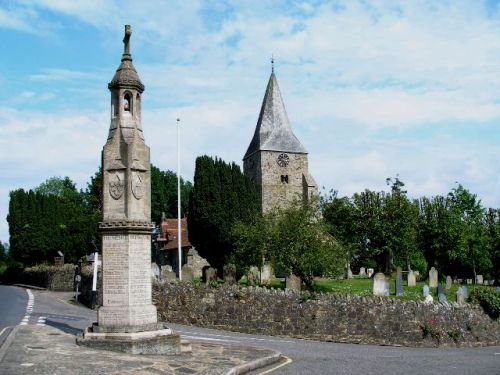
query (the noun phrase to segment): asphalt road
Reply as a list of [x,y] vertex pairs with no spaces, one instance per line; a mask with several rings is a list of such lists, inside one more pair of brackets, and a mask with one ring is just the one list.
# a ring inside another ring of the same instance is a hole
[[[255,346],[278,350],[291,359],[291,362],[275,370],[271,374],[298,374],[302,375],[313,374],[413,374],[417,375],[430,374],[449,375],[471,374],[475,375],[500,374],[500,347],[451,349],[419,348],[411,348],[365,345],[340,344],[258,335],[251,335],[173,324],[169,325],[188,340]],[[28,324],[47,324],[71,333],[75,333],[96,321],[96,312],[81,306],[74,305],[68,302],[70,298],[69,293],[57,293],[42,291],[32,291],[34,303]],[[0,321],[3,325],[7,322],[19,323],[19,305],[27,302],[27,292],[23,289],[14,287],[0,286]],[[26,306],[23,306],[21,316],[25,316]],[[10,304],[18,306],[14,308],[4,306]],[[5,312],[13,316],[4,316]]]
[[25,289],[7,286],[0,284],[0,333],[5,327],[14,326],[20,323],[25,314],[28,300],[28,295]]

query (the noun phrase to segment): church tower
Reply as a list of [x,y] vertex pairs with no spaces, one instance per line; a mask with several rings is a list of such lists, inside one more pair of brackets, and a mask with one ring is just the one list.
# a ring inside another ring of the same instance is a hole
[[317,192],[317,187],[315,182],[308,170],[308,153],[292,131],[281,95],[273,67],[267,86],[254,135],[243,159],[243,166],[244,172],[256,185],[258,194],[261,198],[262,212],[266,212],[275,207],[285,207],[295,200],[309,201]]

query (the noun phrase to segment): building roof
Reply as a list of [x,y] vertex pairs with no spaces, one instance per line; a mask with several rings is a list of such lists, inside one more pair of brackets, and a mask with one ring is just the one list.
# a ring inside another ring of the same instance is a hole
[[273,70],[269,79],[254,135],[245,155],[244,160],[255,152],[264,150],[271,151],[277,151],[295,153],[307,153],[307,151],[294,134],[291,128],[279,88],[276,77]]
[[124,44],[124,52],[122,56],[121,63],[118,68],[112,80],[108,85],[108,89],[126,88],[128,87],[137,89],[141,94],[145,88],[139,77],[135,68],[132,62],[132,57],[130,51],[130,39],[132,31],[130,26],[126,24],[125,29],[125,35],[123,40]]
[[[157,241],[164,243],[164,246],[161,247],[162,250],[169,250],[178,248],[178,242],[177,238],[178,232],[178,225],[177,227],[178,220],[169,218],[170,219],[163,219],[160,228],[160,234]],[[188,238],[187,223],[187,219],[182,217],[181,222],[181,232],[182,236],[181,241],[181,247],[190,247],[191,245]]]

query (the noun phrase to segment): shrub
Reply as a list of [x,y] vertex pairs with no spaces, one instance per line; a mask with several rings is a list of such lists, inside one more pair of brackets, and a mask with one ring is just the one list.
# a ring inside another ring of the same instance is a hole
[[500,315],[500,293],[497,293],[495,289],[489,288],[478,288],[474,290],[469,299],[469,302],[479,304],[488,315],[493,319],[498,319]]

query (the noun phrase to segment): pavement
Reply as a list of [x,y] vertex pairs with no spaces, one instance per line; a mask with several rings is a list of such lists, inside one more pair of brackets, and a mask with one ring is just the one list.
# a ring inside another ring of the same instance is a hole
[[20,325],[8,329],[10,332],[0,345],[0,371],[1,375],[46,374],[169,374],[175,375],[196,374],[210,375],[223,374],[231,375],[243,374],[263,368],[269,369],[283,361],[281,353],[275,350],[241,345],[208,342],[191,340],[192,353],[183,353],[179,355],[134,355],[93,349],[76,345],[75,328],[58,323],[57,325],[44,324]]

